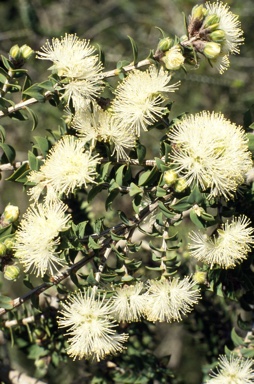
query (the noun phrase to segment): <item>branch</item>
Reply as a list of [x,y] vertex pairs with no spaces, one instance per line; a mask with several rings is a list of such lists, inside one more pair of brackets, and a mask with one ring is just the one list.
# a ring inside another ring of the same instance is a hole
[[135,64],[130,64],[119,69],[116,69],[108,71],[103,73],[103,78],[107,78],[115,76],[118,76],[122,71],[126,72],[143,67],[143,66],[147,66],[151,64],[151,62],[149,59],[145,59]]
[[[30,162],[27,160],[23,160],[25,161],[18,161],[12,164],[11,163],[1,164],[0,167],[0,172],[5,171],[14,171],[24,164]],[[139,163],[138,159],[129,159],[128,162],[131,165],[143,166],[147,166],[152,167],[156,165],[156,161],[154,160],[149,159],[145,160],[141,163]],[[119,160],[118,159],[117,164],[126,164],[126,160]],[[106,159],[101,160],[101,163],[105,163],[109,161],[109,159],[104,158]],[[37,159],[42,159],[43,161],[43,157],[41,156],[37,156]],[[1,111],[0,113],[1,115]]]
[[[81,268],[94,258],[97,254],[94,250],[90,249],[86,251],[87,256],[75,263],[63,272],[57,275],[51,277],[49,282],[45,282],[39,286],[31,290],[23,296],[17,298],[12,301],[12,308],[8,309],[0,308],[0,316],[1,316],[14,309],[20,306],[34,295],[39,295],[51,287],[57,285],[71,275],[77,272]],[[113,231],[117,235],[122,235],[127,233],[127,232],[131,233],[149,214],[155,210],[158,206],[159,198],[152,204],[147,206],[136,216],[129,220],[129,225],[120,222],[117,226],[112,227],[105,232],[106,235]],[[111,237],[108,237],[102,241],[100,250],[98,254],[103,256],[107,248],[109,248],[112,241]],[[171,200],[173,194],[171,193],[163,197],[163,200],[167,201]]]
[[[30,99],[23,101],[20,102],[15,105],[10,107],[3,111],[0,111],[0,118],[7,116],[19,110],[24,109],[30,105],[35,104],[39,102],[38,100],[34,98],[30,98]],[[48,91],[44,94],[45,101],[51,98],[52,97],[52,93]]]

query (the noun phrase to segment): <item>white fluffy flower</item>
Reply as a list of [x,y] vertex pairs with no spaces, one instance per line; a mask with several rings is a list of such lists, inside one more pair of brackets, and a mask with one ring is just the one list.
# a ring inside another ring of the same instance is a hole
[[156,321],[163,322],[182,321],[182,315],[185,315],[191,311],[200,297],[199,289],[195,288],[195,282],[188,276],[180,280],[181,279],[173,277],[172,279],[163,278],[160,280],[151,280],[148,282],[147,299],[146,307],[144,312],[146,317],[149,321],[156,322]]
[[94,183],[94,179],[96,175],[96,167],[99,161],[98,157],[94,156],[84,149],[84,141],[76,139],[74,136],[65,135],[59,140],[50,151],[45,163],[41,167],[39,171],[32,171],[28,178],[29,182],[36,183],[35,187],[31,188],[29,192],[36,201],[44,188],[47,187],[47,197],[49,200],[63,194],[67,195],[75,189],[84,186],[86,187],[88,183]]
[[144,285],[141,281],[137,283],[132,285],[126,285],[116,288],[112,298],[113,302],[113,307],[114,313],[113,311],[114,316],[118,322],[124,321],[127,322],[139,321],[143,313],[144,309],[146,305],[146,297],[143,293]]
[[172,152],[170,157],[178,174],[184,178],[189,186],[197,184],[203,190],[210,190],[210,196],[223,196],[226,198],[231,198],[237,189],[244,181],[245,175],[252,166],[251,155],[247,146],[248,139],[243,129],[225,118],[221,113],[203,111],[195,115],[186,116],[183,120],[176,124],[168,134],[172,144]]
[[57,249],[60,242],[59,233],[67,230],[69,227],[68,221],[70,220],[70,215],[66,215],[67,206],[60,202],[55,201],[48,204],[38,204],[30,206],[22,219],[15,236],[15,255],[23,266],[26,272],[30,271],[38,276],[43,276],[47,271],[52,275],[64,264],[63,260],[59,258],[59,253]]
[[115,329],[117,325],[112,316],[112,301],[106,300],[105,295],[101,296],[93,290],[89,290],[83,293],[82,292],[74,293],[67,302],[62,304],[61,316],[58,321],[60,327],[68,328],[67,333],[69,345],[67,352],[71,357],[80,359],[84,358],[88,359],[90,358],[99,361],[109,354],[116,354],[124,349],[123,343],[129,338],[126,334],[118,334]]
[[213,372],[210,374],[211,378],[210,380],[206,381],[206,384],[250,384],[254,383],[254,377],[253,362],[251,359],[247,359],[240,357],[236,357],[231,354],[229,358],[224,355],[219,357],[219,363],[217,367],[217,372]]
[[112,156],[116,151],[117,158],[128,159],[128,154],[127,156],[126,150],[131,149],[135,146],[136,141],[136,137],[133,131],[132,131],[126,126],[120,126],[119,122],[114,118],[111,113],[105,111],[98,107],[94,106],[92,111],[89,109],[81,110],[75,115],[73,123],[73,128],[77,130],[78,134],[86,141],[92,141],[93,145],[97,141],[105,142],[113,145],[113,149]]
[[167,111],[165,107],[165,101],[167,98],[167,93],[176,91],[180,83],[169,85],[171,78],[170,74],[162,69],[158,70],[155,66],[151,66],[148,70],[144,71],[136,70],[130,73],[118,86],[116,90],[116,97],[113,101],[111,109],[120,126],[123,125],[128,127],[139,135],[140,135],[140,129],[147,130],[147,127],[158,121]]
[[210,237],[200,231],[191,233],[190,238],[192,242],[189,246],[191,256],[195,257],[199,261],[201,261],[211,266],[216,265],[226,269],[233,268],[247,258],[248,253],[251,249],[251,245],[254,244],[254,235],[253,237],[254,228],[250,227],[250,220],[245,216],[239,216],[241,217],[235,218],[230,222],[227,221],[221,228],[217,230],[217,236],[214,235]]

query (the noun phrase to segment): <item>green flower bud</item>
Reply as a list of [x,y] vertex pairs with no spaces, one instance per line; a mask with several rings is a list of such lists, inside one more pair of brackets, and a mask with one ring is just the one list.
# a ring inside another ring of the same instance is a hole
[[20,60],[22,56],[21,53],[20,48],[17,44],[12,47],[11,48],[9,52],[9,54],[10,58],[14,60],[16,62]]
[[175,192],[180,193],[184,191],[188,186],[188,185],[185,179],[183,178],[179,178],[176,183],[174,187]]
[[5,267],[4,272],[4,277],[8,280],[12,280],[12,281],[17,279],[19,275],[20,271],[20,270],[17,266],[13,265],[9,265]]
[[204,55],[209,59],[214,59],[218,57],[221,51],[221,47],[220,44],[213,42],[207,42],[203,50]]
[[219,23],[216,23],[209,26],[210,27],[205,28],[206,32],[210,33],[211,32],[217,30],[219,26]]
[[174,44],[174,40],[172,38],[168,37],[164,38],[159,41],[158,47],[157,45],[157,50],[165,52],[166,51],[170,49]]
[[197,5],[193,7],[191,15],[193,19],[197,19],[201,20],[206,16],[207,12],[207,10],[202,6],[204,5]]
[[13,249],[15,242],[12,238],[8,238],[6,239],[5,239],[3,244],[5,245],[7,251],[11,251]]
[[224,41],[225,39],[225,32],[222,30],[218,29],[214,31],[210,33],[209,32],[209,36],[211,40],[217,43],[220,43]]
[[169,186],[173,185],[177,180],[178,176],[176,172],[172,170],[169,170],[164,173],[164,182]]
[[22,57],[24,60],[28,60],[34,53],[34,51],[27,45],[22,45],[20,49],[20,50]]
[[214,14],[210,15],[206,16],[206,17],[203,23],[203,28],[207,28],[216,23],[219,23],[220,19],[216,14]]
[[194,272],[193,279],[197,284],[204,284],[206,282],[206,278],[207,276],[206,272],[198,271],[195,274]]
[[18,219],[19,215],[20,212],[18,207],[10,204],[8,204],[5,208],[5,209],[2,215],[2,220],[3,224],[10,224],[14,222]]
[[7,249],[5,244],[4,243],[0,243],[0,257],[2,257],[6,255]]

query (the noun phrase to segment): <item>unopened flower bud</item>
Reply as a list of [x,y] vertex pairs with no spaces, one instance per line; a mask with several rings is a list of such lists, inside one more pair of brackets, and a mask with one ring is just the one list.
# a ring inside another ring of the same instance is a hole
[[17,266],[13,265],[7,265],[4,270],[4,277],[8,280],[16,280],[18,278],[20,271],[20,270]]
[[176,172],[172,170],[169,170],[164,173],[164,182],[169,186],[173,185],[177,180],[178,176]]
[[206,32],[209,33],[218,29],[219,25],[219,23],[217,23],[210,25],[210,26],[205,28]]
[[20,50],[22,57],[24,60],[28,60],[34,53],[34,52],[27,44],[21,46]]
[[22,56],[21,55],[20,47],[16,44],[17,45],[12,46],[9,52],[10,59],[12,59],[16,62],[20,60]]
[[214,31],[209,34],[210,39],[214,42],[219,43],[220,43],[225,40],[225,32],[222,30],[218,29]]
[[166,69],[171,70],[176,70],[180,69],[183,64],[185,60],[184,56],[182,54],[180,47],[176,45],[176,46],[173,47],[165,53],[165,57],[164,55],[161,60],[162,60],[165,65]]
[[204,284],[206,282],[206,278],[207,276],[206,272],[198,271],[193,275],[193,280],[198,284]]
[[216,14],[212,14],[207,16],[206,17],[203,23],[203,28],[207,28],[216,23],[219,23],[220,19]]
[[5,239],[3,244],[5,245],[7,251],[11,251],[13,249],[15,241],[11,238],[6,238],[8,239]]
[[206,15],[208,11],[205,9],[203,5],[197,5],[193,7],[191,15],[193,19],[197,19],[202,20]]
[[14,222],[18,219],[19,215],[20,212],[18,207],[10,204],[8,204],[5,208],[5,209],[2,215],[2,220],[3,224],[10,224]]
[[167,37],[165,38],[164,38],[160,40],[158,45],[157,50],[165,52],[163,51],[165,51],[169,50],[174,44],[174,40],[172,38],[168,37]]
[[221,51],[221,47],[220,44],[213,42],[207,42],[203,50],[204,55],[209,59],[214,59],[218,57]]
[[186,180],[183,178],[179,178],[176,183],[174,187],[175,192],[180,193],[184,191],[188,186]]
[[7,249],[5,244],[4,243],[0,243],[0,257],[2,257],[6,255]]

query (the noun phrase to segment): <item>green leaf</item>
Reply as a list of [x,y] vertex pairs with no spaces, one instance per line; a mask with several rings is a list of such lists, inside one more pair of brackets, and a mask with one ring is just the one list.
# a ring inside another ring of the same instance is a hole
[[32,146],[40,151],[45,158],[48,152],[51,147],[51,143],[50,142],[47,138],[39,136],[34,136],[34,140],[36,141],[36,144]]
[[0,294],[0,307],[1,307],[8,310],[8,309],[12,309],[13,307],[13,302],[11,298],[6,296],[4,296]]
[[254,154],[254,134],[251,133],[247,133],[248,141],[248,147],[250,151]]
[[140,175],[138,185],[141,186],[146,184],[147,185],[152,182],[156,179],[158,175],[158,171],[157,167],[153,167],[152,170],[148,170],[141,174],[141,177]]
[[164,204],[160,201],[158,201],[158,206],[161,211],[165,217],[169,218],[173,218],[175,215],[175,213],[167,209]]
[[133,55],[133,61],[134,65],[136,65],[138,61],[138,48],[136,43],[129,35],[128,37],[131,43]]
[[254,349],[252,348],[244,348],[240,350],[243,357],[248,358],[249,358],[253,359],[254,357]]
[[123,176],[124,176],[123,174],[124,170],[126,167],[125,163],[124,165],[121,166],[117,169],[116,174],[116,182],[118,185],[122,185],[123,183]]
[[0,126],[0,139],[2,143],[5,142],[6,135],[4,127],[1,125]]
[[136,149],[138,160],[140,164],[144,161],[146,154],[146,147],[143,145],[138,141],[137,141],[135,149]]
[[235,347],[239,346],[240,345],[244,344],[244,339],[237,335],[236,330],[235,332],[235,328],[233,328],[231,332],[231,338],[233,342]]
[[89,235],[88,247],[92,249],[99,249],[101,248],[101,244],[99,244],[90,236]]
[[125,214],[124,212],[120,211],[118,211],[119,216],[122,222],[127,226],[131,226],[132,224]]
[[243,116],[243,120],[244,128],[249,128],[252,123],[253,123],[254,119],[254,105],[252,105],[249,110],[246,111]]
[[28,151],[28,159],[31,170],[33,170],[38,171],[41,165],[42,165],[42,161],[35,156],[31,151]]
[[32,129],[31,129],[32,131],[36,128],[38,124],[38,120],[37,116],[32,109],[31,109],[27,107],[25,107],[25,110],[28,112],[32,119]]
[[3,164],[8,163],[12,163],[14,160],[16,155],[15,150],[12,146],[9,145],[4,143],[0,143],[0,148],[2,148],[3,152],[4,152],[1,158],[1,163]]
[[34,84],[30,87],[26,89],[23,91],[22,96],[24,100],[26,100],[30,98],[34,98],[35,99],[39,102],[43,102],[45,101],[44,90],[38,83]]
[[143,194],[143,189],[139,187],[134,183],[132,182],[130,185],[129,190],[129,194],[131,197],[137,195]]
[[1,56],[2,60],[4,65],[7,70],[10,70],[8,69],[12,68],[10,61],[2,55]]
[[15,172],[13,172],[11,176],[10,176],[5,180],[11,181],[22,182],[22,183],[26,181],[26,176],[30,171],[29,165],[27,163],[23,163]]
[[202,229],[205,227],[201,218],[202,217],[200,217],[196,214],[195,210],[191,209],[190,214],[190,218],[193,223],[199,228]]
[[25,111],[15,111],[10,114],[9,115],[10,118],[14,120],[25,121],[28,119],[25,113]]

